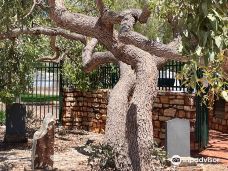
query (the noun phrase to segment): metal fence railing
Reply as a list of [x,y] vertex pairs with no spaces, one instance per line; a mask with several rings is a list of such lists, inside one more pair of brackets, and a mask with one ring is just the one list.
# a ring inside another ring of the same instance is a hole
[[[44,118],[45,114],[50,112],[54,115],[57,120],[61,118],[62,104],[62,98],[63,86],[65,87],[64,81],[61,74],[62,68],[62,63],[43,63],[37,66],[34,75],[34,80],[32,88],[26,93],[21,95],[20,100],[21,103],[26,105],[27,111],[28,113],[32,113],[34,117],[38,118],[41,120]],[[179,62],[172,61],[169,63],[159,71],[158,88],[162,91],[182,91],[186,92],[188,90],[181,85],[180,81],[176,79],[176,75],[182,68],[184,64]],[[91,88],[94,89],[101,88],[105,89],[109,89],[113,88],[118,81],[120,76],[120,71],[118,66],[112,65],[100,66],[93,74],[92,73],[89,77],[91,84]],[[5,111],[5,104],[0,102],[0,111]]]
[[113,88],[118,81],[120,76],[120,71],[118,66],[114,65],[105,65],[100,67],[99,67],[95,73],[90,75],[89,79],[91,84],[91,88],[94,89],[100,88],[105,89],[109,89]]
[[24,103],[29,111],[30,111],[38,118],[44,118],[44,117],[47,113],[51,113],[56,117],[54,118],[59,119],[60,107],[59,103],[60,95],[60,91],[61,81],[60,83],[61,76],[60,72],[61,68],[61,65],[57,63],[43,63],[40,65],[36,66],[36,71],[34,75],[34,80],[32,89],[30,89],[27,95],[27,98],[26,95],[24,100],[21,96],[21,100],[23,104]]
[[[27,116],[32,115],[33,118],[37,118],[38,120],[42,120],[45,116],[48,113],[52,113],[58,121],[60,112],[60,86],[61,86],[60,82],[61,76],[60,72],[61,68],[60,64],[54,63],[43,63],[36,66],[35,71],[33,75],[33,85],[28,89],[26,93],[20,95],[19,99],[18,97],[18,102],[25,105],[27,112]],[[5,111],[6,107],[5,103],[0,102],[0,111]]]
[[168,63],[160,70],[159,69],[159,73],[158,84],[159,90],[172,91],[181,91],[186,92],[187,90],[188,89],[183,86],[182,85],[180,80],[176,79],[177,74],[181,71],[184,65],[184,63],[175,61],[172,61]]
[[[184,63],[181,62],[171,61],[160,70],[159,71],[158,86],[159,90],[170,91],[187,91],[187,88],[186,88],[182,86],[180,81],[176,79],[176,76],[178,72],[180,72],[184,64]],[[104,88],[113,88],[114,86],[118,81],[120,76],[120,72],[118,67],[114,66],[106,65],[107,66],[103,66],[99,67],[96,73],[90,76],[90,81],[92,84],[92,88],[97,88],[95,87]]]

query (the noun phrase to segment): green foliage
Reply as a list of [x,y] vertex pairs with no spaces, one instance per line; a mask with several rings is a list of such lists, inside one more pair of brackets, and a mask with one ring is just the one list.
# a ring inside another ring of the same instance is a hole
[[59,44],[61,49],[68,49],[69,51],[67,57],[64,61],[63,66],[63,77],[66,82],[70,85],[79,90],[87,90],[90,88],[89,75],[84,72],[83,69],[82,62],[82,58],[81,58],[83,46],[81,43],[74,41],[69,41],[65,39],[61,38],[59,38],[58,41]]
[[[0,41],[0,98],[2,102],[8,103],[12,103],[16,97],[28,90],[32,84],[33,71],[35,62],[38,57],[45,55],[50,55],[50,51],[49,44],[49,40],[44,36],[21,36],[16,39],[4,40]],[[44,25],[49,26],[52,24],[48,18],[47,12],[43,11],[38,7],[36,7],[32,14],[28,17],[24,18],[30,10],[33,4],[32,0],[27,1],[25,0],[5,0],[0,2],[0,33],[7,32],[15,28],[32,27],[35,25]]]
[[99,144],[101,145],[91,146],[90,148],[90,152],[89,150],[90,156],[88,160],[88,164],[91,165],[93,171],[94,170],[103,170],[101,171],[109,170],[118,171],[118,170],[115,163],[115,155],[117,155],[114,150],[110,145],[105,145]]
[[[227,1],[206,1],[202,0],[197,3],[189,5],[192,12],[188,14],[185,22],[186,26],[184,33],[182,37],[183,54],[188,55],[192,58],[192,62],[195,65],[189,65],[189,68],[185,68],[187,73],[188,71],[192,71],[193,75],[189,82],[191,87],[195,87],[194,82],[201,87],[199,90],[198,94],[203,93],[207,86],[207,82],[210,86],[210,94],[220,95],[224,89],[227,82],[224,81],[225,76],[222,70],[222,66],[225,58],[224,51],[228,45],[228,38],[227,33],[228,25],[227,19],[225,19],[227,10]],[[203,72],[203,77],[200,79],[196,73],[200,68]],[[205,96],[205,100],[215,100],[208,97],[210,96]],[[210,102],[211,106],[214,102]],[[185,76],[183,73],[182,77]]]
[[33,103],[39,102],[37,103],[42,102],[46,102],[57,101],[59,100],[59,96],[55,95],[42,95],[28,94],[24,94],[20,96],[22,102],[35,102]]
[[3,124],[5,124],[6,116],[4,111],[0,111],[0,125]]
[[[167,0],[151,3],[151,9],[158,9],[158,14],[160,18],[165,20],[172,25],[173,31],[175,31],[179,34],[181,34],[182,40],[182,44],[180,48],[183,54],[184,55],[189,57],[190,61],[185,66],[182,73],[177,77],[182,79],[186,86],[193,88],[197,86],[202,87],[198,89],[197,94],[205,93],[205,89],[210,85],[210,91],[208,92],[208,96],[205,96],[205,100],[210,99],[210,94],[220,95],[225,89],[227,82],[223,80],[226,77],[222,70],[222,66],[224,62],[226,55],[226,49],[228,45],[228,39],[227,32],[228,28],[227,11],[228,5],[226,0],[220,1],[198,0],[200,1],[192,0],[180,0],[176,1]],[[203,71],[203,77],[199,78],[197,74],[198,69]]]
[[151,154],[153,157],[154,155],[156,159],[159,160],[162,165],[165,166],[167,165],[167,157],[166,152],[164,148],[165,147],[159,147],[155,142],[150,150],[151,150]]
[[1,59],[0,68],[0,97],[2,101],[7,103],[11,103],[13,99],[13,97],[18,96],[26,90],[29,85],[31,85],[32,78],[31,75],[32,71],[32,67],[31,63],[32,63],[34,57],[30,56],[29,52],[25,48],[21,48],[21,46],[17,46],[18,42],[15,40],[11,40],[13,41],[5,41],[4,44],[0,44],[0,61]]
[[73,62],[69,59],[66,59],[64,62],[63,68],[64,72],[63,71],[64,80],[65,80],[71,85],[75,88],[79,90],[88,90],[90,87],[89,77],[82,69],[82,62],[79,60],[81,60],[78,56]]

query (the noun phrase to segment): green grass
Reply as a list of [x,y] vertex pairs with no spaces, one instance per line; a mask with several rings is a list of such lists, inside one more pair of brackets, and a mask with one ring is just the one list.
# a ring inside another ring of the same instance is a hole
[[0,111],[0,124],[5,124],[5,122],[6,116],[4,111]]
[[59,100],[59,96],[55,95],[43,95],[37,94],[39,95],[32,94],[34,95],[30,94],[23,94],[25,95],[21,95],[21,101],[24,102],[44,102],[57,101]]

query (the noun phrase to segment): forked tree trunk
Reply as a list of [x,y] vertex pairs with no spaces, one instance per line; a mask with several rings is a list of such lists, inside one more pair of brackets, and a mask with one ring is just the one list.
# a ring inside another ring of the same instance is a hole
[[109,101],[108,110],[108,116],[106,130],[106,138],[110,144],[114,145],[115,150],[122,155],[122,161],[120,157],[117,161],[118,168],[122,166],[121,170],[146,171],[159,170],[160,164],[154,159],[152,155],[153,145],[153,137],[152,112],[152,104],[157,94],[157,87],[158,71],[157,67],[150,67],[154,65],[154,61],[152,59],[148,59],[138,64],[136,71],[136,75],[137,79],[133,95],[129,103],[128,99],[132,88],[132,79],[129,74],[123,75],[124,80],[120,80],[111,92]]

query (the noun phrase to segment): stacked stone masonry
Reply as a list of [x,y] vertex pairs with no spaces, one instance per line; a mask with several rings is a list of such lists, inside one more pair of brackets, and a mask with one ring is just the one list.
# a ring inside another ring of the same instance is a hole
[[63,113],[63,125],[68,128],[72,129],[73,128],[81,129],[85,130],[99,133],[103,133],[104,132],[107,113],[108,95],[108,91],[110,90],[101,90],[85,92],[76,91],[70,90],[68,90],[64,92]]
[[[100,133],[104,133],[106,120],[109,90],[103,90],[83,92],[72,90],[65,90],[64,94],[63,117],[63,125],[68,128],[75,128]],[[161,145],[165,145],[165,137],[166,121],[175,118],[189,119],[191,128],[190,134],[191,140],[191,150],[198,150],[198,145],[195,141],[194,134],[195,132],[196,111],[194,100],[194,94],[189,94],[177,92],[159,92],[155,101],[152,113],[153,124],[154,126],[154,137],[157,143]],[[213,112],[214,111],[210,112],[209,122],[210,128],[217,130],[228,132],[228,104],[227,102],[225,111],[226,111],[225,117],[222,119],[214,117]]]
[[214,130],[220,131],[224,133],[228,133],[228,102],[226,102],[225,105],[225,112],[223,116],[224,117],[217,118],[219,117],[215,117],[215,113],[214,110],[211,110],[209,113],[209,127]]
[[195,141],[194,137],[196,114],[196,110],[194,100],[194,95],[177,92],[159,92],[155,101],[153,110],[152,114],[154,130],[153,129],[154,135],[154,137],[157,143],[163,146],[165,142],[166,125],[166,121],[176,118],[187,119],[190,121],[190,125],[191,129],[190,130],[191,146],[191,150],[196,150],[198,149],[198,145]]

